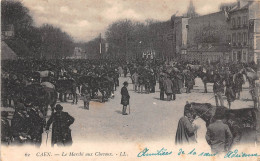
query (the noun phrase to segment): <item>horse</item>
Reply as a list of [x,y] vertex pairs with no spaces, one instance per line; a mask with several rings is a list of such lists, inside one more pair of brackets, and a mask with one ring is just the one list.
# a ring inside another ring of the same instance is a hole
[[249,67],[245,67],[241,69],[240,72],[241,74],[245,75],[249,82],[249,83],[254,81],[258,79],[259,79],[257,75],[257,72],[253,69]]
[[194,73],[196,75],[202,71],[203,71],[203,67],[201,65],[197,65],[187,64],[186,67],[188,69]]
[[90,87],[92,91],[91,96],[91,98],[94,98],[95,94],[96,96],[99,90],[102,95],[102,97],[101,102],[105,102],[111,95],[114,90],[114,82],[113,78],[109,78],[108,76],[104,76],[104,75],[99,77],[87,75],[86,75],[79,77],[79,84],[83,85],[85,83],[89,84]]
[[2,78],[2,82],[1,96],[3,103],[4,106],[11,107],[11,102],[13,101],[15,107],[17,103],[18,102],[22,100],[22,99],[20,91],[22,91],[24,87],[24,84],[19,80],[18,79]]
[[54,107],[56,103],[57,99],[57,95],[56,91],[54,91],[46,90],[46,89],[43,85],[39,84],[31,84],[29,85],[28,85],[21,91],[24,103],[28,104],[32,104],[39,107],[41,111],[45,117],[47,116],[48,106],[50,106],[52,110],[53,113],[54,111]]
[[101,92],[102,96],[102,101],[100,102],[104,102],[107,101],[110,96],[111,98],[111,95],[113,91],[113,79],[110,78],[106,76],[102,76],[98,78],[98,88],[99,86],[98,90]]
[[193,103],[195,102],[190,103],[186,102],[188,103],[185,106],[185,110],[189,111],[194,117],[200,118],[206,122],[206,127],[208,127],[210,123],[214,121],[214,115],[218,113],[223,114],[223,122],[228,125],[230,129],[234,139],[233,140],[233,144],[237,144],[243,142],[243,141],[250,142],[255,142],[255,137],[251,135],[255,133],[257,120],[256,115],[257,117],[257,109],[253,108],[233,109],[229,109],[223,106],[212,106],[211,104],[207,103]]
[[244,67],[244,68],[240,70],[240,73],[245,75],[249,83],[249,91],[252,97],[252,99],[254,103],[254,107],[257,108],[257,105],[259,101],[259,97],[258,97],[256,85],[255,81],[258,79],[259,79],[257,73],[258,72],[255,72],[252,68],[248,67]]
[[209,74],[202,71],[201,70],[198,74],[197,72],[197,77],[198,75],[199,79],[200,77],[204,85],[204,93],[205,93],[209,92],[207,90],[207,83],[214,83],[214,75],[209,75]]
[[56,91],[59,93],[59,100],[62,102],[67,102],[67,94],[72,94],[73,98],[73,103],[77,103],[77,99],[76,92],[77,84],[75,80],[73,79],[58,79],[55,84]]

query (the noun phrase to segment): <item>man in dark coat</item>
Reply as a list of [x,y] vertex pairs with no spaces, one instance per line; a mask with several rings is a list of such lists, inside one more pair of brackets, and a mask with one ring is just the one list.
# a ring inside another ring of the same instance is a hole
[[161,74],[159,79],[159,83],[160,95],[160,100],[164,100],[164,91],[165,93],[164,86],[164,78],[165,80],[164,75]]
[[1,111],[1,144],[4,145],[9,145],[11,140],[11,130],[9,122],[7,118],[8,116],[8,112],[6,111]]
[[59,104],[57,104],[55,108],[56,112],[52,114],[49,120],[47,121],[46,130],[47,134],[49,132],[49,128],[52,123],[53,123],[52,128],[52,135],[51,144],[53,147],[55,143],[56,144],[59,146],[67,146],[72,145],[72,139],[70,125],[74,123],[74,118],[67,113],[68,112],[63,112],[63,107]]
[[186,74],[185,75],[185,79],[186,93],[191,93],[191,91],[189,90],[193,89],[194,81],[194,77],[192,73],[190,72],[192,71],[187,70]]
[[224,89],[223,80],[221,78],[219,73],[215,73],[214,78],[213,91],[215,96],[216,106],[219,106],[219,103],[220,101],[220,105],[223,106],[224,106],[224,101],[222,96],[224,91]]
[[232,75],[229,73],[226,74],[225,84],[226,88],[225,95],[226,96],[229,108],[231,108],[231,101],[232,103],[235,99],[235,93],[233,89],[234,88],[234,84]]
[[16,110],[11,121],[11,128],[12,136],[14,139],[14,143],[17,144],[22,144],[30,141],[31,137],[29,134],[30,129],[31,127],[29,115],[28,115],[26,110],[24,104],[20,103],[18,103],[16,109]]
[[124,66],[123,71],[124,69],[124,77],[128,76],[127,75],[128,70],[127,66]]
[[206,138],[206,139],[208,143],[211,147],[212,153],[216,153],[227,152],[230,148],[232,141],[233,136],[227,124],[224,124],[222,120],[224,115],[224,113],[222,113],[216,112],[215,116],[214,116],[216,121],[212,123],[207,127]]
[[33,144],[35,144],[39,148],[42,142],[42,138],[43,128],[45,125],[45,121],[44,117],[42,113],[37,106],[32,106],[28,113],[29,115],[31,127],[29,133],[31,137]]
[[84,109],[90,110],[89,109],[89,104],[91,100],[91,90],[88,84],[86,83],[84,83],[82,87],[81,92],[83,99],[84,105]]
[[194,121],[194,117],[192,115],[189,111],[190,110],[184,109],[184,116],[180,118],[179,122],[178,123],[178,127],[176,133],[175,140],[175,144],[192,144],[197,142],[196,139],[195,134],[197,130],[199,127],[197,125],[193,125],[192,122]]
[[130,96],[127,89],[128,85],[128,82],[124,82],[123,85],[124,85],[121,90],[121,95],[122,95],[121,99],[121,103],[123,106],[122,114],[125,115],[127,115],[126,110],[128,104],[129,106],[129,102]]
[[240,99],[240,92],[242,92],[242,86],[245,82],[244,83],[243,73],[242,75],[239,71],[239,73],[234,74],[233,79],[234,77],[234,91],[236,95],[237,93],[237,99]]
[[170,78],[169,74],[166,79],[164,81],[164,89],[167,96],[167,101],[168,101],[172,100],[173,90],[174,89],[172,81]]

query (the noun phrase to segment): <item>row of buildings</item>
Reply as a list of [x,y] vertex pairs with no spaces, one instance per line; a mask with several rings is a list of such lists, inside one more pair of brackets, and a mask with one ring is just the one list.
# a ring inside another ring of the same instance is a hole
[[[200,16],[196,13],[192,0],[187,13],[185,16],[171,16],[171,28],[164,35],[167,41],[166,42],[167,46],[170,50],[165,54],[162,55],[167,59],[171,59],[173,58],[189,60],[206,61],[242,62],[260,62],[260,1],[239,0],[235,3],[221,4],[219,12],[209,14]],[[168,37],[173,37],[170,39],[166,37]]]

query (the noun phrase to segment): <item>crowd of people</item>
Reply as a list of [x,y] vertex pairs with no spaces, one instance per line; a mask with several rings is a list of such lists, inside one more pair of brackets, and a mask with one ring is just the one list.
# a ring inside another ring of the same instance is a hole
[[[119,77],[122,76],[126,77],[130,75],[133,85],[133,90],[138,93],[155,93],[155,88],[158,81],[160,92],[160,100],[164,100],[164,96],[167,96],[166,101],[176,100],[176,94],[180,94],[184,92],[188,93],[192,92],[196,77],[205,78],[212,78],[214,96],[216,100],[216,105],[225,106],[222,98],[224,90],[228,101],[228,105],[230,108],[232,100],[239,99],[244,81],[243,74],[246,75],[249,69],[255,70],[254,64],[225,64],[213,63],[199,64],[192,62],[178,61],[180,62],[167,62],[159,60],[137,60],[127,62],[123,60],[98,60],[94,61],[88,60],[26,60],[21,59],[12,61],[2,61],[2,96],[2,105],[5,107],[10,106],[12,102],[15,110],[10,125],[8,119],[10,114],[5,111],[2,112],[2,130],[2,142],[6,144],[14,143],[21,144],[27,142],[32,143],[38,146],[41,145],[41,136],[44,130],[48,131],[51,124],[53,123],[52,134],[52,145],[56,144],[61,145],[72,145],[71,133],[69,127],[74,122],[74,118],[67,113],[62,111],[62,106],[56,103],[57,100],[66,102],[68,97],[72,97],[74,105],[78,103],[78,97],[81,97],[84,103],[84,108],[90,110],[90,101],[99,99],[98,93],[102,93],[101,102],[105,102],[114,97],[114,92],[119,85]],[[127,89],[129,82],[124,82],[121,92],[122,97],[121,102],[123,106],[122,114],[127,115],[126,109],[129,104],[130,96]],[[257,105],[257,97],[254,91],[255,84],[253,79],[247,75],[250,85],[250,91],[256,107]],[[50,118],[46,124],[47,111],[46,106],[50,105],[52,109],[52,113]],[[64,126],[61,120],[65,121]],[[183,90],[186,86],[186,91]]]

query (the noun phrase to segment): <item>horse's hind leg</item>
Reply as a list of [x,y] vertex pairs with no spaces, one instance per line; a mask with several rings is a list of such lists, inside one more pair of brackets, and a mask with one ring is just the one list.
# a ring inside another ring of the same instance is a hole
[[204,90],[205,88],[204,92],[207,93],[207,84],[208,83],[204,82]]
[[73,95],[73,103],[71,104],[77,104],[78,102],[77,94],[75,93],[73,93],[72,97]]
[[240,92],[236,93],[238,94],[237,99],[240,99]]

